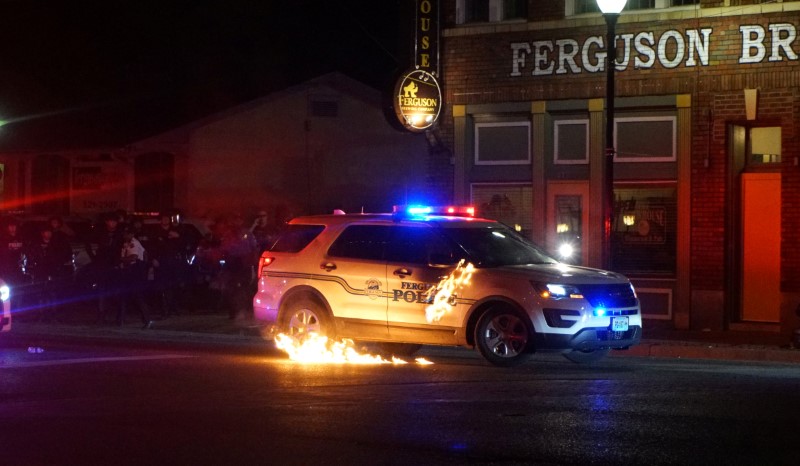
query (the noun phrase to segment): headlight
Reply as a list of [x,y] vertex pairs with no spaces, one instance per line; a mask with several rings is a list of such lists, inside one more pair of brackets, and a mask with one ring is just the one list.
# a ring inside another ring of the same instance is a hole
[[2,285],[4,286],[0,286],[0,298],[3,302],[7,301],[10,297],[10,288],[6,285]]
[[540,296],[545,299],[569,299],[567,298],[579,299],[583,298],[583,296],[578,288],[571,285],[551,283],[532,283],[534,287]]

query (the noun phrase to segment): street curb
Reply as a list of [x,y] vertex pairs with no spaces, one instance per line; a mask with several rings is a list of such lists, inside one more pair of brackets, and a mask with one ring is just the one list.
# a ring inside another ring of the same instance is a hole
[[746,361],[787,363],[800,364],[800,350],[784,347],[767,347],[755,345],[730,345],[675,341],[643,341],[642,343],[623,351],[615,351],[610,354],[617,356],[629,356],[663,358],[686,359],[733,360]]
[[104,327],[100,332],[97,327],[85,325],[81,326],[68,325],[60,326],[46,326],[19,324],[15,324],[9,335],[19,338],[40,338],[57,341],[68,342],[120,343],[131,344],[145,342],[149,344],[166,346],[187,345],[206,345],[211,344],[230,348],[234,347],[260,350],[275,347],[270,342],[256,333],[241,331],[237,334],[230,334],[207,332],[195,332],[178,330]]

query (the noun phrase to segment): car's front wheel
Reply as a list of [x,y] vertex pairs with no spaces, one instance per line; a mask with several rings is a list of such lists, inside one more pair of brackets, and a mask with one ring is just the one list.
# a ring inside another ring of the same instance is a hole
[[475,343],[482,356],[493,365],[507,367],[518,365],[525,361],[529,355],[529,344],[531,337],[530,326],[520,314],[507,307],[497,307],[489,310],[482,315],[477,324],[475,334]]
[[588,351],[573,350],[562,354],[566,357],[565,358],[575,363],[586,364],[596,362],[606,357],[610,353],[610,348],[605,348],[603,349],[599,349]]
[[325,309],[315,301],[304,298],[290,303],[285,310],[282,327],[282,331],[288,335],[298,339],[302,339],[310,333],[314,333],[331,338],[334,336],[333,328],[327,313]]

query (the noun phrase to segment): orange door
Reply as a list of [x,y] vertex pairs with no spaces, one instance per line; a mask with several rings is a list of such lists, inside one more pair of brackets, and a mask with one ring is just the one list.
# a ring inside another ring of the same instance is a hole
[[781,175],[777,173],[743,173],[742,178],[742,240],[743,244],[742,271],[742,320],[760,322],[780,322],[780,275],[781,215]]

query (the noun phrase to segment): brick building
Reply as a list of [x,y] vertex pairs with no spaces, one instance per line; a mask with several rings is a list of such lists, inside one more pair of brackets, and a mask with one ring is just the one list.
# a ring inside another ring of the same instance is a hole
[[[800,1],[629,0],[616,25],[614,206],[611,268],[629,276],[637,286],[645,316],[652,324],[696,329],[759,330],[789,333],[800,325],[797,312],[800,301],[800,72]],[[434,132],[448,150],[431,159],[431,173],[444,198],[474,203],[483,214],[501,219],[552,251],[570,241],[577,253],[571,261],[590,266],[601,266],[605,139],[606,25],[593,0],[440,0],[441,31],[439,69],[445,105]]]

